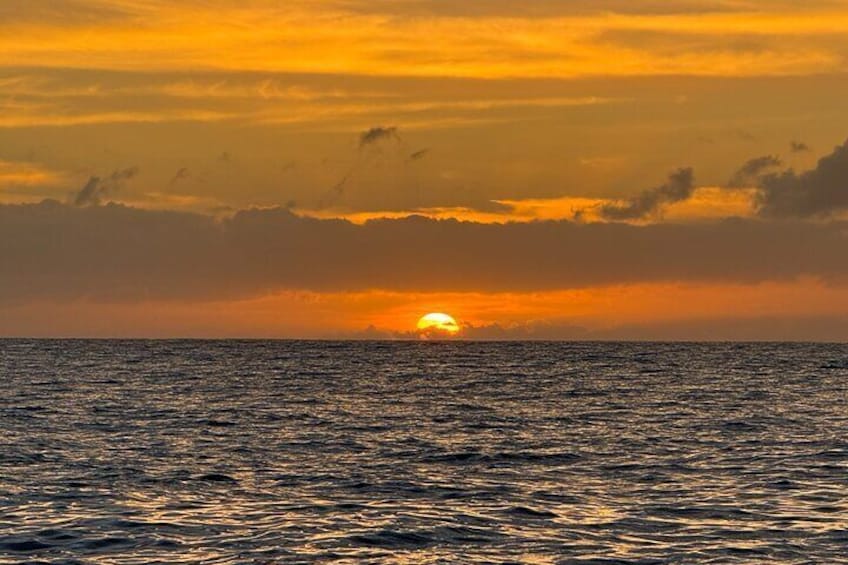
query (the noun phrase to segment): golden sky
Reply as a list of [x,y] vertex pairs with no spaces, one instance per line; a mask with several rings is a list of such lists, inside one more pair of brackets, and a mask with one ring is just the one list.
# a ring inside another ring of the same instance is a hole
[[3,0],[0,17],[0,335],[351,337],[411,337],[419,315],[446,310],[460,321],[468,338],[848,339],[848,223],[848,67],[848,0],[464,0],[185,0]]

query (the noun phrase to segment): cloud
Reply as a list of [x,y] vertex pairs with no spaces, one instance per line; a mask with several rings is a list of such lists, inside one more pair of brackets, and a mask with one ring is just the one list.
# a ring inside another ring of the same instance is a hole
[[57,185],[65,180],[63,174],[45,167],[39,164],[28,162],[19,162],[5,161],[0,158],[0,189],[8,187],[33,187],[49,185]]
[[670,14],[694,14],[739,11],[739,7],[716,1],[705,2],[696,0],[570,0],[566,2],[561,0],[535,0],[531,2],[516,2],[512,0],[466,0],[462,2],[455,2],[447,0],[359,0],[345,3],[345,8],[355,12],[366,13],[389,14],[395,17],[401,16],[482,17],[504,17],[541,18],[612,13],[621,14],[665,15]]
[[[841,342],[848,341],[848,317],[839,314],[829,315],[781,315],[759,316],[732,316],[712,318],[696,318],[666,321],[647,321],[639,323],[621,323],[602,328],[584,326],[578,323],[557,320],[507,324],[496,323],[479,325],[465,324],[460,334],[453,339],[473,341],[655,341],[669,342],[680,341],[757,341],[790,342],[796,341]],[[371,325],[361,331],[336,335],[337,338],[367,340],[411,340],[423,338],[447,339],[445,335],[421,336],[418,332],[382,330]]]
[[137,176],[139,170],[136,166],[114,171],[107,177],[103,178],[93,175],[76,195],[73,200],[74,206],[95,206],[101,204],[102,200],[110,194],[118,189],[124,181],[129,180]]
[[[694,190],[694,174],[692,168],[681,168],[669,176],[667,183],[659,187],[645,191],[623,204],[607,204],[600,207],[599,212],[603,218],[611,220],[635,220],[658,214],[664,205],[682,201],[690,198]],[[577,213],[582,215],[583,210]]]
[[515,340],[624,341],[770,341],[778,342],[807,341],[831,342],[848,340],[848,318],[844,315],[818,316],[785,316],[772,316],[703,318],[615,325],[608,328],[599,329],[561,322],[534,322],[506,326],[499,324],[465,327],[462,339],[493,341]]
[[382,127],[378,126],[369,129],[361,133],[359,137],[359,151],[350,167],[336,184],[321,197],[318,203],[318,209],[331,207],[337,204],[345,195],[349,182],[361,172],[371,161],[374,155],[368,155],[361,151],[366,147],[377,144],[384,140],[393,139],[400,141],[397,127]]
[[620,223],[581,224],[565,221],[495,224],[428,219],[415,216],[393,220],[377,220],[358,225],[342,220],[323,220],[301,217],[285,209],[244,209],[223,220],[195,213],[143,210],[117,205],[77,207],[46,200],[40,204],[0,206],[0,264],[15,265],[15,269],[0,269],[0,303],[38,298],[62,300],[77,299],[134,301],[149,299],[205,300],[250,297],[279,290],[347,291],[381,289],[402,291],[455,292],[538,291],[645,282],[708,281],[751,283],[809,276],[828,281],[844,281],[848,276],[848,222],[768,221],[733,219],[713,223],[632,225]]
[[[0,53],[8,66],[81,68],[95,65],[101,68],[136,69],[246,68],[294,73],[348,72],[352,75],[408,75],[494,78],[560,77],[608,75],[801,75],[834,73],[843,70],[844,23],[819,1],[801,3],[736,1],[687,2],[618,0],[601,2],[552,0],[517,3],[513,0],[476,0],[472,2],[429,0],[420,2],[324,0],[289,2],[284,13],[273,0],[242,2],[185,0],[177,4],[163,0],[85,1],[45,1],[5,0],[0,10]],[[641,31],[649,38],[615,42],[598,36],[602,31]],[[115,17],[85,7],[120,4]],[[739,54],[740,44],[760,47]],[[652,35],[671,35],[668,40],[650,41]],[[172,29],[191,30],[176,38]],[[731,6],[738,11],[730,18],[725,11]],[[132,25],[144,20],[144,27]]]
[[415,161],[423,159],[430,152],[430,148],[426,148],[414,152],[409,155],[409,161]]
[[768,155],[750,159],[736,171],[728,183],[729,187],[740,188],[750,186],[755,183],[760,175],[768,169],[780,166],[782,162],[777,156]]
[[93,2],[89,0],[56,0],[34,3],[29,0],[4,0],[0,7],[0,22],[9,23],[38,23],[43,24],[48,23],[62,27],[83,24],[89,24],[93,22],[112,23],[131,15],[129,11],[122,6],[120,2]]
[[810,147],[806,143],[794,140],[790,142],[790,148],[791,152],[795,153],[802,152],[810,151]]
[[803,218],[828,216],[834,213],[848,209],[848,140],[843,145],[836,147],[832,153],[820,159],[815,168],[799,174],[792,170],[766,175],[760,178],[760,190],[756,202],[759,214],[764,217],[781,218]]
[[376,143],[383,140],[392,138],[399,139],[398,128],[394,126],[390,127],[383,127],[379,126],[368,129],[360,134],[359,143],[360,148]]
[[182,166],[175,174],[169,182],[169,185],[172,186],[177,183],[184,180],[188,179],[191,175],[191,174],[188,168]]

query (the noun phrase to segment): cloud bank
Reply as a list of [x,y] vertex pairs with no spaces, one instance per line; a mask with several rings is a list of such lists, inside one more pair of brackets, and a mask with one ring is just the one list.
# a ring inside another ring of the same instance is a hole
[[765,221],[736,219],[704,224],[659,224],[638,226],[616,223],[583,224],[565,221],[489,224],[418,218],[374,220],[359,226],[343,220],[323,220],[300,217],[285,209],[244,210],[223,221],[200,214],[142,210],[116,205],[78,207],[47,201],[35,205],[0,205],[0,303],[32,299],[130,301],[146,299],[208,300],[255,296],[282,289],[333,291],[380,289],[407,291],[531,291],[659,281],[716,281],[750,283],[807,276],[843,283],[848,275],[848,222]]

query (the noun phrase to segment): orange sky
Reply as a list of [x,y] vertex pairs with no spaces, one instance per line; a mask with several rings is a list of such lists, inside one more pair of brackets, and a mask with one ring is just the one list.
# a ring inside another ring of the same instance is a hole
[[[291,0],[190,0],[176,3],[159,0],[5,0],[0,12],[0,335],[352,337],[410,337],[419,315],[444,310],[460,319],[468,338],[848,339],[848,266],[840,253],[848,210],[848,73],[848,0],[533,0]],[[442,222],[404,219],[413,214]]]
[[[674,336],[675,323],[690,332],[688,338],[741,339],[804,339],[806,332],[821,331],[807,339],[825,338],[839,328],[826,327],[817,329],[815,323],[848,316],[848,289],[823,285],[811,279],[792,283],[767,283],[759,285],[634,285],[535,293],[395,293],[379,291],[352,293],[285,292],[246,300],[206,302],[137,302],[117,304],[82,301],[61,304],[42,302],[8,308],[5,328],[3,335],[49,336],[194,337],[229,337],[388,338],[393,339],[414,337],[415,324],[423,312],[450,311],[463,327],[462,337],[474,339],[553,339],[560,337],[583,339],[635,339],[643,336],[667,339]],[[809,323],[798,328],[791,323],[798,320]],[[844,329],[833,337],[842,339],[846,334]]]

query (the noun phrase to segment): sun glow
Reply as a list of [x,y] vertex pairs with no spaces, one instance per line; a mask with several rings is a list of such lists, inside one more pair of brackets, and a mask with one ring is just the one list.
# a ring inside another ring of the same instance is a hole
[[419,333],[423,336],[437,336],[446,337],[458,335],[460,329],[459,325],[453,317],[447,314],[434,312],[435,313],[429,313],[419,319],[417,326]]

